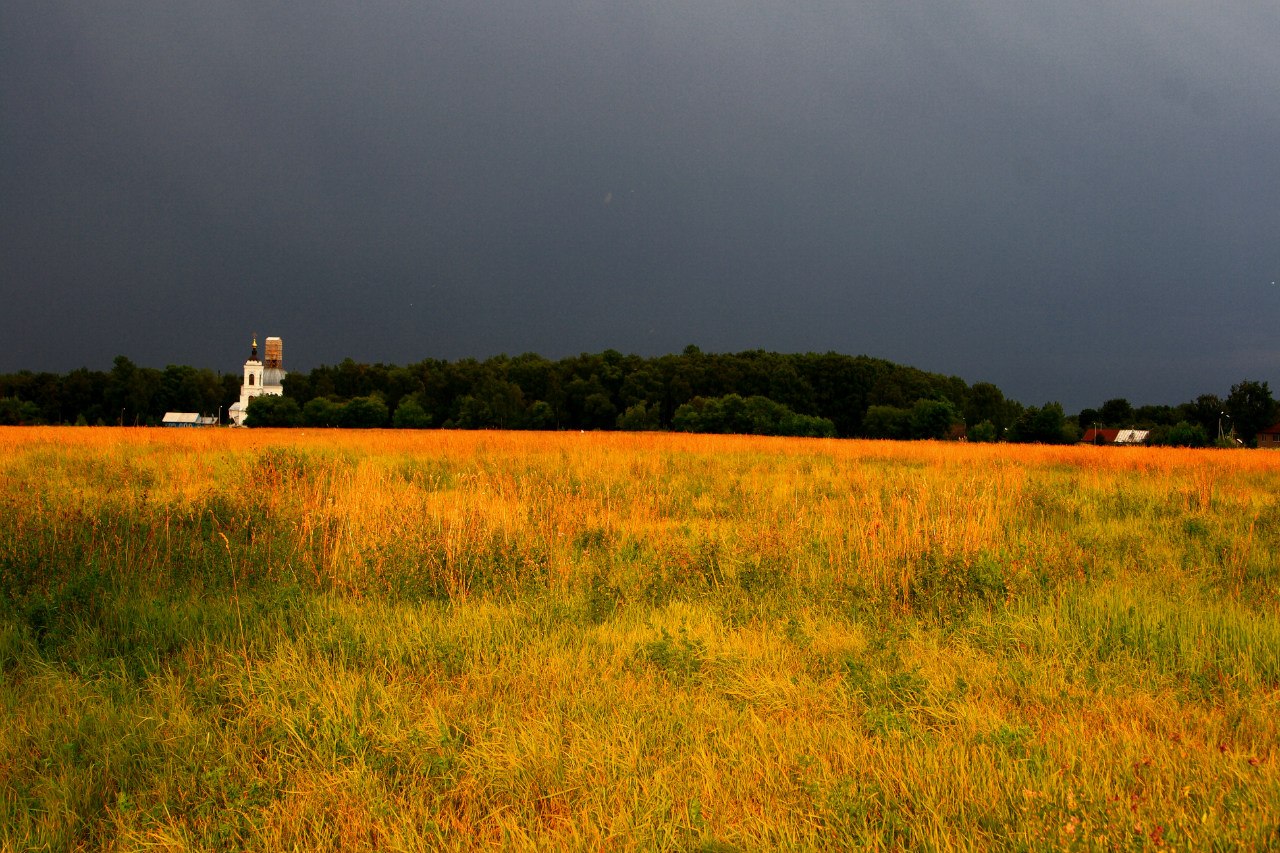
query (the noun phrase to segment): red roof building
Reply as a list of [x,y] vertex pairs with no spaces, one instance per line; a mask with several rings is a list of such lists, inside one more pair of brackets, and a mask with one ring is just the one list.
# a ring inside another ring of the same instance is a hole
[[1280,449],[1280,422],[1257,432],[1257,446],[1261,448]]
[[1086,430],[1081,440],[1081,443],[1088,444],[1114,444],[1120,430],[1116,429],[1105,429],[1091,428]]

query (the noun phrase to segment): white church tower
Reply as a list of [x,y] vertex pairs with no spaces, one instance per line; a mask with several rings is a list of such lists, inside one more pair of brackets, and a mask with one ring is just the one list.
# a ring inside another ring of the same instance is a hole
[[286,373],[282,366],[282,340],[278,337],[269,337],[265,339],[265,358],[259,361],[256,334],[253,339],[250,357],[244,364],[244,371],[239,402],[232,405],[229,411],[229,417],[236,426],[243,426],[247,416],[249,403],[253,398],[264,395],[283,396],[283,383]]

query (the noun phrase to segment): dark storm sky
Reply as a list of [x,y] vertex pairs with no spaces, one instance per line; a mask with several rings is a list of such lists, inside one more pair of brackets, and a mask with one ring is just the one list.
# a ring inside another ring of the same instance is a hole
[[1257,0],[1075,0],[265,0],[2,0],[0,25],[0,370],[106,368],[117,353],[152,366],[179,363],[237,372],[252,332],[284,337],[286,366],[301,369],[344,359],[396,362],[535,351],[551,357],[610,348],[652,356],[694,343],[711,352],[755,349],[865,353],[997,385],[1029,405],[1059,399],[1070,411],[1119,395],[1137,402],[1178,402],[1252,377],[1280,385],[1280,8]]

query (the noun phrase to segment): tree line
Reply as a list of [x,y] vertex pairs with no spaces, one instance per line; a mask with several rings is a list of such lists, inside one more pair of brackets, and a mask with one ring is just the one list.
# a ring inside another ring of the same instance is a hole
[[82,368],[64,374],[25,371],[0,375],[0,424],[99,425],[157,425],[166,411],[198,412],[212,415],[225,411],[239,398],[241,377],[187,366],[171,365],[162,370],[138,366],[125,356],[116,356],[111,371],[98,371]]
[[[970,385],[958,377],[936,374],[874,358],[833,353],[783,354],[760,351],[713,355],[690,345],[681,353],[648,358],[612,350],[551,360],[535,354],[452,361],[429,360],[406,366],[360,364],[351,360],[287,377],[284,398],[253,400],[249,422],[274,426],[369,426],[520,429],[645,430],[851,437],[860,436],[943,438],[970,419],[974,423],[989,421],[999,430],[1012,429],[1024,409],[989,382]],[[870,409],[911,411],[923,399],[944,412],[932,420],[911,423],[905,433],[881,431],[867,417]]]
[[1280,405],[1273,397],[1267,382],[1247,380],[1233,385],[1226,397],[1203,393],[1190,401],[1175,406],[1163,405],[1146,405],[1135,407],[1125,398],[1109,399],[1097,408],[1085,408],[1075,419],[1082,430],[1093,428],[1138,429],[1149,431],[1148,443],[1200,447],[1220,444],[1226,446],[1238,445],[1255,446],[1258,433],[1280,421]]
[[[1157,441],[1187,444],[1212,443],[1224,418],[1241,438],[1250,441],[1277,413],[1266,382],[1242,382],[1224,399],[1208,394],[1180,406],[1131,406],[1119,399],[1069,417],[1056,401],[1029,407],[1008,398],[993,383],[975,383],[871,357],[827,353],[783,354],[759,351],[714,355],[691,345],[679,353],[645,358],[612,350],[553,360],[534,354],[451,361],[427,360],[405,366],[344,362],[288,374],[283,397],[256,397],[250,405],[248,425],[284,427],[643,430],[912,439],[967,438],[971,440],[1072,443],[1093,426],[1149,427]],[[0,374],[0,424],[154,425],[170,410],[223,415],[239,397],[241,376],[175,365],[160,369],[141,367],[119,355],[109,371],[76,370],[66,374],[32,373]]]

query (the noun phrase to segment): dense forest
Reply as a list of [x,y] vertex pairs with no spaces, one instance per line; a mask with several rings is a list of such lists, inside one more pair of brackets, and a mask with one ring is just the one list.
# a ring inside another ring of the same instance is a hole
[[[974,383],[862,355],[750,353],[711,354],[690,345],[681,353],[649,358],[609,351],[552,360],[533,354],[453,361],[427,360],[406,366],[345,362],[288,374],[284,397],[259,397],[249,407],[249,426],[645,430],[914,439],[966,438],[981,441],[1075,442],[1089,427],[1149,428],[1152,442],[1201,446],[1236,436],[1247,444],[1277,417],[1277,405],[1266,382],[1241,381],[1224,397],[1207,394],[1178,406],[1134,406],[1119,398],[1069,417],[1055,401],[1031,407],[1009,399],[992,383]],[[75,370],[65,374],[23,372],[0,375],[0,424],[156,425],[167,410],[223,415],[239,396],[240,376],[175,365],[160,369],[142,367],[119,355],[109,371]]]

